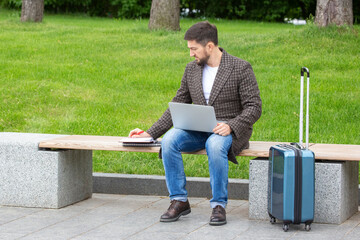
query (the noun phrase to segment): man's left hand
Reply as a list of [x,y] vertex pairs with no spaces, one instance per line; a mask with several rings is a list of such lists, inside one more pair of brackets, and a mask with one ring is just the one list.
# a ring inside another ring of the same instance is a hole
[[225,123],[218,123],[216,127],[213,130],[214,133],[217,134],[222,135],[220,136],[225,136],[229,135],[232,131],[229,125]]

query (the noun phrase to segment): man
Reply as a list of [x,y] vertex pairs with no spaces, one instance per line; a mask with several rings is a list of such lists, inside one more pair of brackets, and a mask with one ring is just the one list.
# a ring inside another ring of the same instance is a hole
[[180,216],[189,214],[191,210],[187,196],[187,192],[185,188],[186,180],[181,152],[191,152],[205,148],[208,156],[211,190],[212,188],[212,197],[210,204],[213,210],[210,219],[209,225],[221,225],[226,224],[226,213],[225,209],[228,198],[227,188],[228,182],[228,160],[237,163],[235,156],[249,146],[249,140],[252,133],[252,126],[259,118],[261,114],[261,101],[258,86],[251,65],[245,61],[230,55],[223,49],[218,46],[217,30],[215,26],[206,21],[197,23],[188,29],[184,37],[190,50],[190,55],[196,59],[188,64],[181,81],[181,85],[172,101],[191,104],[210,105],[214,107],[217,119],[225,122],[219,124],[213,129],[213,133],[197,132],[171,128],[172,124],[169,108],[153,126],[145,132],[140,129],[131,130],[129,137],[151,137],[155,139],[165,134],[162,140],[162,157],[171,204],[167,211],[160,218],[160,222],[172,222],[178,220]]

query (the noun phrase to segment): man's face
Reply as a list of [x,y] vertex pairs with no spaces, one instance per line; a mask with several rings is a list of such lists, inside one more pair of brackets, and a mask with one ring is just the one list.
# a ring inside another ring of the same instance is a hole
[[197,64],[202,66],[207,63],[209,58],[210,58],[210,54],[207,49],[207,44],[205,47],[200,44],[195,41],[197,40],[189,40],[188,43],[188,47],[190,50],[190,55],[191,57],[195,57]]

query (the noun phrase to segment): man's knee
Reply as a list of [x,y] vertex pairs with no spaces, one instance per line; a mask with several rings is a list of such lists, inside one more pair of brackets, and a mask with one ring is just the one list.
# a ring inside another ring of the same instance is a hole
[[161,143],[162,147],[162,151],[175,148],[179,148],[178,143],[179,138],[182,130],[173,128],[166,133],[162,139]]
[[232,141],[233,140],[228,138],[230,137],[225,137],[218,135],[214,135],[208,139],[205,146],[206,148],[207,153],[214,154],[227,154],[231,145]]

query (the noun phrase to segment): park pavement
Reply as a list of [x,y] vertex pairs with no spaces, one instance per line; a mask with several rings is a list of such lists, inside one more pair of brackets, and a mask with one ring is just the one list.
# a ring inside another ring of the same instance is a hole
[[281,223],[272,224],[268,221],[248,220],[248,201],[242,200],[229,200],[227,208],[227,224],[222,226],[210,226],[208,222],[211,212],[208,199],[204,198],[189,198],[192,210],[189,215],[181,217],[177,222],[169,223],[159,222],[159,216],[170,206],[168,197],[153,196],[94,194],[92,198],[61,209],[49,209],[8,207],[0,206],[0,239],[82,239],[127,239],[132,240],[139,239],[164,240],[184,239],[205,240],[218,239],[224,240],[231,239],[235,240],[250,239],[322,239],[326,240],[339,239],[360,239],[360,211],[341,225],[327,224],[311,224],[312,229],[308,232],[304,230],[304,225],[291,225],[288,232],[283,232]]

